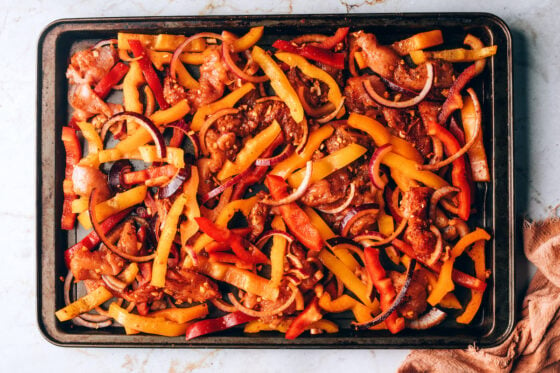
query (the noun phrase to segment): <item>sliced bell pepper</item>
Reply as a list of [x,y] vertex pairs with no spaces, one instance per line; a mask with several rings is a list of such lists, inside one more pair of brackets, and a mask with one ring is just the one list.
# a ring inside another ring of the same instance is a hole
[[152,312],[147,316],[157,318],[163,318],[170,321],[175,322],[179,324],[183,324],[195,319],[202,318],[208,315],[208,307],[206,303],[205,303],[185,308],[181,308],[177,307],[164,309]]
[[285,339],[292,340],[296,338],[305,331],[308,326],[322,318],[322,314],[318,304],[318,298],[315,297],[309,304],[294,320],[290,325],[287,331],[286,330]]
[[289,109],[292,117],[296,123],[302,122],[305,118],[303,107],[296,92],[290,83],[288,79],[282,70],[274,60],[262,48],[255,46],[252,50],[252,56],[256,63],[261,67],[264,72],[270,79],[271,85],[277,95],[282,99]]
[[212,319],[205,319],[189,325],[186,330],[186,340],[190,340],[197,337],[208,334],[228,329],[238,325],[246,323],[255,319],[255,317],[244,314],[240,311],[235,311],[237,312],[230,313],[218,318]]
[[91,123],[83,121],[77,122],[77,123],[77,124],[88,143],[88,153],[96,153],[103,149],[103,143],[97,131]]
[[[306,247],[310,250],[319,251],[323,246],[323,241],[319,232],[311,223],[309,218],[305,212],[294,202],[282,205],[278,207],[284,221],[294,236]],[[287,189],[287,185],[284,180],[280,177],[272,175],[268,175],[265,180],[265,184],[269,190],[272,196],[276,200],[280,200],[288,196]]]
[[[185,62],[179,60],[176,66],[177,80],[181,85],[189,89],[197,89],[200,85],[198,81],[196,81],[185,67],[182,62]],[[172,57],[172,53],[164,52],[159,52],[151,50],[146,50],[149,56],[151,61],[157,70],[163,70],[163,64],[170,64]],[[184,54],[182,54],[180,58],[182,59]]]
[[[275,54],[276,58],[285,63],[291,67],[297,67],[304,75],[324,82],[328,87],[328,100],[336,107],[340,106],[343,96],[337,83],[331,75],[322,69],[310,63],[304,58],[296,54],[284,52],[279,52]],[[338,119],[346,112],[342,108],[337,115]]]
[[[390,308],[396,297],[396,292],[390,279],[386,275],[386,273],[379,259],[379,250],[372,247],[367,247],[364,250],[366,268],[371,279],[379,294],[380,298],[381,309],[386,310]],[[395,310],[385,321],[388,328],[391,333],[395,334],[404,329],[405,323],[403,317],[399,317]]]
[[121,79],[126,75],[129,70],[129,66],[121,62],[116,63],[110,71],[104,75],[102,79],[94,86],[94,91],[101,99],[105,99],[109,94],[113,87],[118,84]]
[[366,306],[350,296],[345,294],[336,299],[332,300],[331,295],[326,291],[319,299],[319,306],[325,311],[331,313],[338,313],[352,310],[357,322],[361,323],[369,321],[373,318],[373,313],[377,312],[377,308],[374,310]]
[[[141,185],[121,193],[117,193],[115,196],[108,200],[100,203],[95,206],[96,217],[100,221],[102,221],[109,217],[114,215],[121,211],[138,204],[144,201],[147,192],[147,188],[145,185]],[[78,217],[80,224],[86,229],[91,229],[91,223],[88,212],[84,210]]]
[[[173,52],[185,41],[187,37],[182,35],[158,34],[155,38],[153,47],[155,50]],[[186,46],[184,50],[194,52],[201,52],[205,50],[207,45],[205,38],[200,38],[192,41]]]
[[286,179],[292,172],[301,167],[305,166],[306,162],[310,160],[314,153],[320,146],[324,140],[331,136],[335,129],[330,125],[326,124],[310,134],[307,143],[299,155],[296,151],[289,157],[275,166],[270,173],[272,175],[276,175]]
[[414,35],[406,39],[398,41],[392,44],[392,47],[399,55],[404,56],[408,54],[413,51],[421,50],[427,48],[439,45],[443,43],[443,36],[441,30],[431,30],[433,31],[422,32]]
[[184,248],[188,240],[198,232],[199,228],[195,218],[200,217],[200,210],[197,199],[197,192],[199,184],[199,177],[198,168],[195,166],[191,166],[191,176],[184,186],[184,194],[187,199],[185,206],[185,210],[184,214],[187,219],[181,223],[179,231],[180,231],[180,236],[182,247]]
[[[313,170],[310,183],[316,182],[341,169],[349,165],[367,152],[367,149],[360,145],[353,143],[326,156],[318,160],[313,162]],[[288,179],[288,183],[295,188],[299,186],[303,180],[305,172],[305,170],[303,169],[292,174]]]
[[[478,182],[490,182],[490,175],[486,152],[484,147],[483,136],[482,132],[480,132],[478,138],[467,152],[471,169],[473,181]],[[463,107],[461,110],[461,118],[464,129],[465,137],[466,142],[470,141],[475,132],[475,128],[479,119],[475,109],[475,106],[473,100],[470,96],[465,96],[463,99]]]
[[413,62],[418,65],[423,63],[430,59],[439,59],[455,63],[460,62],[471,62],[491,57],[497,53],[497,45],[486,47],[479,49],[465,49],[461,48],[438,51],[411,51],[410,54]]
[[181,324],[167,320],[163,318],[157,317],[142,316],[130,313],[116,304],[117,303],[112,303],[109,308],[108,314],[118,322],[129,329],[146,333],[172,337],[184,334],[187,328],[187,324],[185,323]]
[[218,180],[222,181],[240,173],[248,169],[255,161],[274,141],[278,137],[282,130],[276,119],[271,124],[253,137],[246,141],[242,149],[237,154],[234,162],[227,160],[217,175]]
[[69,127],[63,127],[61,137],[65,148],[66,156],[65,179],[63,183],[64,188],[63,190],[64,194],[63,209],[61,219],[61,228],[65,230],[70,230],[74,228],[76,215],[72,213],[72,203],[77,197],[73,191],[72,178],[74,167],[80,161],[82,152],[80,143],[75,130]]
[[437,189],[449,185],[444,179],[429,171],[421,171],[417,169],[417,163],[393,152],[389,152],[382,158],[381,162],[391,168],[391,170],[395,169],[402,173],[402,175],[410,179],[413,179],[421,182],[425,185],[435,189]]
[[160,126],[165,125],[182,119],[190,112],[190,107],[187,100],[180,100],[172,106],[155,112],[149,117],[156,126]]
[[252,28],[244,35],[233,42],[233,52],[237,53],[242,52],[250,48],[258,42],[261,38],[264,32],[264,26],[258,26]]
[[170,147],[166,147],[166,157],[160,159],[156,146],[150,145],[139,146],[137,151],[130,153],[126,153],[122,155],[118,151],[105,153],[107,151],[100,152],[99,158],[101,162],[107,162],[122,159],[137,159],[142,160],[146,163],[161,162],[166,162],[180,169],[185,167],[184,150],[180,148]]
[[[452,163],[453,166],[451,175],[452,177],[452,184],[460,189],[459,193],[457,194],[458,206],[458,216],[463,220],[467,221],[470,215],[471,205],[471,188],[467,176],[467,170],[465,161],[465,157],[461,157]],[[428,122],[428,133],[435,136],[442,141],[446,152],[449,157],[459,151],[461,147],[457,139],[446,129],[434,122]]]
[[234,233],[229,229],[220,227],[218,226],[208,219],[203,217],[200,217],[195,219],[201,231],[205,233],[218,242],[226,243],[229,244],[235,254],[242,260],[249,264],[263,263],[267,263],[268,259],[261,251],[255,250],[253,252],[249,252],[245,247],[242,237]]
[[[486,281],[485,247],[484,241],[477,241],[468,252],[468,254],[474,262],[475,273],[477,278],[482,281]],[[456,322],[464,324],[469,324],[476,315],[481,304],[484,291],[471,290],[471,298],[469,302],[466,306],[462,314],[457,317]]]
[[[470,46],[472,50],[479,50],[483,48],[484,48],[484,44],[480,39],[476,37],[471,34],[467,34],[463,42],[463,44]],[[476,75],[479,75],[484,70],[486,63],[486,58],[475,61],[475,65]]]
[[[140,94],[138,88],[140,85],[144,83],[144,80],[141,69],[137,61],[130,62],[130,68],[128,72],[125,76],[123,83],[123,102],[125,110],[135,112],[139,114],[143,112],[143,105],[140,99]],[[132,132],[129,124],[127,124],[129,130],[128,133],[131,134]]]
[[167,263],[170,250],[176,235],[179,221],[186,203],[186,197],[181,194],[176,198],[171,207],[164,222],[160,237],[158,243],[152,269],[152,276],[150,284],[155,287],[165,287],[165,278],[167,270]]
[[329,37],[318,44],[315,46],[326,49],[331,49],[333,48],[338,44],[344,41],[349,31],[349,27],[341,27],[343,28],[338,28],[334,35],[330,37]]
[[[461,304],[455,295],[451,292],[447,293],[437,305],[444,308],[455,309],[460,309],[462,308]],[[437,278],[433,272],[429,271],[425,271],[426,276],[428,280],[428,288],[429,294],[435,287],[437,282]],[[410,262],[410,258],[406,255],[403,255],[403,260],[406,256]]]
[[131,185],[135,184],[146,183],[150,180],[163,177],[170,179],[174,177],[177,172],[177,168],[172,165],[163,165],[165,166],[153,167],[153,166],[143,170],[128,172],[123,174],[123,179],[125,184]]
[[55,314],[59,321],[63,322],[71,319],[83,313],[91,310],[107,301],[113,297],[112,293],[102,286],[99,286],[98,288],[73,302],[65,307],[55,312]]
[[278,40],[273,43],[273,47],[282,51],[300,55],[305,58],[313,60],[330,66],[339,69],[344,69],[345,61],[344,53],[336,53],[320,47],[312,45],[296,46],[292,42],[284,40]]
[[201,128],[207,116],[217,112],[218,111],[227,108],[233,108],[238,101],[248,93],[256,87],[251,83],[246,83],[226,96],[219,100],[199,108],[194,115],[191,125],[191,129],[194,131],[199,131]]
[[127,284],[131,284],[136,278],[137,273],[138,275],[139,269],[138,264],[135,262],[131,262],[118,276],[118,278],[122,281]]
[[163,94],[163,89],[160,80],[155,71],[152,64],[150,59],[145,49],[140,41],[135,39],[129,39],[128,42],[135,57],[141,58],[137,61],[141,69],[145,79],[147,83],[150,87],[161,109],[166,109],[170,106],[166,101]]
[[[285,238],[280,236],[275,236],[271,239],[273,240],[271,250],[270,248],[271,268],[271,274],[270,283],[272,287],[279,287],[283,277],[284,271],[284,261],[286,253],[287,246],[287,242]],[[286,231],[286,227],[281,217],[277,215],[273,219],[271,223],[271,228],[277,230]]]

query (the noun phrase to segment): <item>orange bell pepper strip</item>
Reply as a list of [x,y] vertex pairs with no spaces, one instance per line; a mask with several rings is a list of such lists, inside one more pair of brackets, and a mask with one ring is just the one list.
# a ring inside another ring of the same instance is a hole
[[294,153],[289,157],[275,166],[270,173],[272,175],[276,175],[286,179],[291,173],[300,168],[305,166],[306,162],[310,160],[313,154],[327,138],[331,136],[335,129],[330,125],[326,124],[311,133],[305,146],[300,154]]
[[[485,47],[483,43],[480,39],[476,37],[471,34],[467,34],[463,42],[463,44],[470,46],[472,50],[477,50],[481,49]],[[476,61],[475,62],[475,74],[478,75],[484,70],[486,63],[486,59],[481,59]]]
[[420,50],[431,47],[439,45],[443,43],[443,36],[441,30],[431,30],[433,31],[422,32],[414,35],[406,39],[398,41],[392,44],[392,47],[399,55],[404,56],[408,54],[412,51]]
[[286,330],[285,338],[289,340],[293,340],[303,333],[306,329],[309,326],[313,323],[320,320],[322,316],[321,310],[318,304],[318,298],[315,297],[311,302],[294,320],[290,325],[287,331]]
[[250,48],[258,42],[261,38],[264,32],[264,26],[258,26],[252,28],[244,35],[240,38],[236,39],[233,43],[233,52],[237,53],[242,52]]
[[186,202],[186,197],[181,194],[176,198],[171,207],[164,222],[160,238],[157,245],[156,254],[153,262],[152,271],[152,276],[150,284],[155,287],[164,287],[165,283],[165,278],[167,270],[167,262],[170,250],[176,235],[180,216],[181,216]]
[[99,286],[98,288],[63,308],[57,311],[55,314],[59,321],[63,322],[71,319],[81,314],[89,311],[102,304],[107,301],[113,297],[112,293],[102,286]]
[[138,331],[150,334],[154,334],[172,337],[175,336],[179,336],[184,334],[187,328],[187,324],[183,323],[181,324],[167,320],[162,317],[158,317],[142,316],[130,313],[116,304],[116,303],[112,303],[109,308],[108,313],[115,320],[130,330]]
[[[337,83],[331,75],[322,69],[310,63],[303,57],[296,54],[284,52],[277,52],[275,55],[277,59],[285,63],[291,67],[297,67],[304,75],[321,81],[329,87],[328,94],[328,99],[334,106],[336,108],[341,104],[343,97],[340,88]],[[345,112],[344,108],[337,113],[337,118],[340,118]]]
[[198,232],[199,228],[195,218],[200,217],[200,210],[197,199],[197,192],[199,184],[199,177],[198,168],[195,166],[191,166],[191,176],[184,186],[184,194],[187,199],[185,206],[185,210],[184,214],[187,219],[180,224],[180,237],[183,250],[188,240]]
[[[483,136],[482,132],[480,132],[478,138],[467,152],[471,169],[473,181],[478,182],[490,182],[490,175],[486,152],[484,147]],[[469,142],[475,133],[477,122],[481,119],[478,115],[475,109],[480,104],[477,102],[475,103],[473,99],[478,100],[473,90],[472,95],[463,97],[463,107],[461,110],[461,118],[464,129],[465,137],[465,141]]]
[[[287,242],[285,238],[280,236],[273,236],[272,241],[273,239],[272,245],[270,252],[271,270],[270,285],[273,287],[279,287],[283,277],[284,271],[284,261],[286,253],[287,246]],[[286,226],[281,217],[277,215],[273,219],[271,223],[271,228],[277,230],[286,231]]]
[[63,209],[61,219],[61,228],[65,230],[70,230],[74,228],[76,216],[72,211],[72,203],[77,197],[73,190],[72,177],[74,166],[77,165],[81,158],[82,152],[81,145],[75,130],[69,127],[62,127],[62,136],[61,136],[64,146],[66,155],[65,178],[63,182],[63,192],[64,196]]
[[[305,212],[294,202],[278,206],[283,219],[292,234],[306,247],[310,250],[318,251],[322,249],[323,245],[323,241],[319,232],[311,223],[309,218]],[[272,175],[268,175],[265,180],[265,184],[269,190],[272,197],[276,200],[280,200],[288,196],[287,189],[287,185],[283,179],[277,176]]]
[[296,92],[290,83],[288,79],[282,70],[274,60],[262,48],[255,46],[252,50],[252,56],[255,62],[261,67],[264,72],[270,79],[271,85],[277,95],[282,99],[289,109],[292,117],[297,123],[302,122],[305,118],[303,107]]
[[[396,297],[396,292],[390,279],[386,275],[386,273],[379,259],[379,250],[372,247],[366,247],[364,252],[366,268],[371,279],[379,295],[382,310],[386,310],[390,308]],[[403,330],[405,326],[404,318],[398,316],[397,311],[393,311],[385,321],[387,327],[392,334],[395,334]]]
[[[361,323],[366,322],[372,319],[374,313],[378,311],[378,307],[373,309],[366,306],[350,296],[345,294],[336,299],[332,300],[329,293],[325,292],[319,299],[319,305],[325,312],[336,313],[344,312],[350,310],[353,312],[357,322]],[[375,304],[377,307],[377,299]]]
[[479,49],[465,49],[461,48],[438,51],[411,51],[410,54],[413,62],[418,65],[423,63],[430,59],[439,59],[455,63],[460,62],[469,62],[476,61],[493,56],[497,53],[497,45],[486,47]]
[[222,109],[229,108],[233,108],[236,103],[243,97],[248,93],[256,87],[251,83],[245,83],[245,84],[221,99],[205,106],[199,108],[194,115],[191,125],[191,129],[194,131],[199,131],[201,128],[207,116],[217,112]]
[[201,304],[186,308],[169,308],[156,311],[147,315],[150,317],[159,318],[163,318],[170,321],[175,322],[179,324],[183,324],[195,319],[203,318],[208,315],[208,307],[206,303]]
[[[455,295],[451,292],[447,293],[443,299],[437,304],[444,308],[457,309],[461,309],[462,307],[459,301]],[[428,290],[430,294],[437,282],[437,277],[430,271],[426,271],[426,276],[428,280]],[[406,257],[410,260],[409,256],[404,255],[403,258]]]
[[368,134],[377,146],[381,146],[389,143],[393,145],[393,152],[401,156],[419,163],[423,162],[423,158],[419,152],[409,143],[407,141],[395,136],[391,135],[387,128],[377,121],[367,116],[354,113],[351,113],[348,119],[348,124],[352,127]]
[[[175,51],[180,44],[187,38],[183,35],[175,35],[161,34],[157,35],[128,33],[119,32],[117,36],[118,46],[118,50],[130,50],[129,40],[134,39],[139,40],[144,48],[149,48],[162,51],[167,51],[171,52]],[[205,40],[201,38],[192,41],[185,49],[186,51],[197,52],[201,52],[206,48],[206,44]]]
[[435,189],[437,189],[449,185],[444,179],[429,171],[421,171],[417,169],[418,163],[413,161],[393,152],[389,152],[382,158],[381,162],[391,168],[391,170],[395,169],[407,178],[419,181],[425,185]]
[[[313,170],[310,183],[314,183],[347,166],[359,158],[368,151],[367,149],[360,145],[353,143],[326,156],[318,160],[313,162]],[[292,187],[296,188],[300,185],[304,178],[305,170],[301,169],[288,177],[288,182]]]
[[438,304],[445,295],[454,289],[454,285],[452,277],[453,266],[456,258],[460,256],[467,247],[478,241],[484,240],[488,240],[492,237],[487,232],[480,228],[476,228],[474,231],[462,237],[455,245],[451,251],[448,259],[444,262],[437,282],[427,300],[432,306]]
[[[144,201],[146,194],[147,188],[144,184],[121,193],[118,193],[113,197],[106,201],[100,203],[95,206],[96,216],[99,221],[102,221],[109,217],[114,215],[121,211],[138,204]],[[80,224],[86,229],[92,229],[88,211],[83,211],[78,217]]]
[[[459,193],[457,194],[458,206],[458,216],[463,220],[467,221],[470,215],[471,203],[471,187],[467,175],[465,157],[461,157],[452,163],[453,167],[451,172],[452,184],[460,189]],[[448,156],[452,155],[459,151],[461,147],[457,139],[446,129],[434,122],[430,122],[428,125],[428,133],[435,136],[441,140]]]
[[[475,273],[477,278],[482,281],[485,281],[487,274],[485,262],[485,248],[484,241],[477,241],[467,253],[474,262]],[[481,304],[484,292],[476,290],[471,290],[471,299],[464,309],[463,313],[456,318],[456,322],[464,324],[469,324],[478,312]]]
[[82,134],[87,141],[88,145],[88,153],[96,153],[103,149],[103,143],[96,129],[91,123],[83,121],[79,121],[81,122],[77,122],[77,126],[79,127],[82,132]]
[[217,175],[218,180],[222,181],[240,173],[248,169],[255,161],[274,141],[278,137],[282,131],[281,127],[275,119],[271,124],[253,137],[246,141],[243,147],[237,154],[234,162],[227,160]]

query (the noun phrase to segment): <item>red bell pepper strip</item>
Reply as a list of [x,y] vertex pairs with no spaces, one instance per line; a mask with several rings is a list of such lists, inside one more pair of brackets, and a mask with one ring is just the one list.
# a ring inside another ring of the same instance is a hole
[[[100,243],[100,239],[95,231],[92,231],[87,235],[80,241],[69,248],[64,252],[64,256],[65,262],[68,268],[69,268],[70,261],[73,255],[76,251],[85,247],[86,249],[91,250]],[[100,225],[104,233],[106,234],[129,214],[133,210],[132,208],[128,208],[104,220]]]
[[268,259],[262,252],[255,248],[251,254],[245,247],[243,238],[239,235],[226,228],[221,228],[208,219],[203,217],[195,218],[195,219],[201,231],[202,231],[216,241],[223,243],[228,243],[232,249],[233,252],[243,261],[248,264],[267,263]]
[[342,28],[338,28],[334,35],[326,39],[320,43],[315,46],[322,48],[323,48],[328,50],[333,48],[339,43],[345,40],[346,37],[349,31],[349,27],[344,27]]
[[152,63],[145,49],[140,41],[135,39],[129,39],[128,42],[135,57],[141,57],[138,62],[145,78],[157,101],[161,109],[165,109],[169,108],[169,104],[167,102],[164,97],[163,92],[162,86],[159,78],[153,67]]
[[[468,174],[464,155],[452,163],[453,166],[451,175],[452,177],[452,184],[461,189],[457,196],[458,202],[458,214],[461,219],[468,221],[470,215],[471,203],[471,189],[467,175]],[[458,152],[461,147],[457,139],[447,130],[435,122],[428,122],[428,133],[431,135],[435,135],[444,145],[445,150],[448,156],[450,156]]]
[[[324,244],[319,232],[311,222],[307,214],[294,202],[282,205],[278,207],[285,222],[289,229],[300,242],[310,250],[318,251],[322,249]],[[279,200],[288,196],[287,189],[287,185],[283,178],[275,175],[268,175],[265,180],[265,184],[274,199]]]
[[[380,296],[380,300],[381,308],[383,311],[390,308],[396,297],[396,291],[390,279],[386,275],[386,273],[379,259],[379,250],[372,247],[367,247],[364,251],[366,268],[370,277]],[[385,321],[387,327],[392,334],[395,334],[404,329],[405,325],[404,318],[398,316],[397,311],[394,311]]]
[[326,49],[311,45],[307,45],[299,47],[286,40],[276,40],[272,46],[277,49],[287,52],[297,54],[305,58],[320,62],[338,69],[343,69],[345,60],[343,53],[336,53]]
[[[486,283],[476,278],[458,270],[453,269],[452,274],[452,280],[457,284],[470,289],[475,290],[484,291],[486,287]],[[395,239],[392,243],[398,250],[412,258],[416,259],[424,264],[425,264],[421,259],[417,257],[412,247],[405,242],[399,239]],[[441,270],[441,262],[436,263],[427,267],[438,274]]]
[[474,64],[464,70],[457,78],[449,90],[448,96],[443,104],[441,109],[438,115],[438,123],[442,125],[446,123],[448,118],[454,111],[463,107],[463,103],[461,95],[462,90],[470,80],[476,76],[476,65]]
[[305,331],[308,326],[322,318],[322,314],[318,303],[318,299],[316,296],[311,303],[296,317],[290,325],[285,335],[286,339],[292,340],[296,338]]
[[72,177],[74,166],[78,164],[82,154],[81,146],[75,130],[69,127],[63,127],[61,136],[64,146],[66,154],[66,161],[64,187],[63,189],[64,197],[63,208],[61,220],[61,229],[70,230],[74,228],[75,222],[76,214],[72,213],[71,202],[77,198],[76,194],[72,191]]
[[246,323],[255,319],[255,317],[247,315],[239,311],[230,313],[218,318],[202,320],[189,325],[186,331],[186,340],[190,340],[197,337],[208,334],[228,329],[238,325]]
[[155,179],[160,177],[164,177],[173,178],[178,171],[176,167],[172,165],[168,164],[161,166],[153,166],[143,170],[135,171],[124,173],[123,177],[124,183],[130,185],[143,183],[151,179]]
[[129,69],[129,66],[119,61],[96,85],[94,88],[94,92],[102,99],[105,99],[108,95],[113,87],[118,84],[121,79],[125,76]]

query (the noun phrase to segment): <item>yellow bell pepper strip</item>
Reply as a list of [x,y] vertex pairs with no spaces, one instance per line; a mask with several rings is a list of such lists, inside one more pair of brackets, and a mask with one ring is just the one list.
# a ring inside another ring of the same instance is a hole
[[89,198],[87,197],[84,197],[73,200],[71,204],[72,209],[72,213],[77,214],[79,214],[88,209],[89,203]]
[[[143,47],[163,51],[175,51],[180,44],[187,38],[183,35],[171,35],[163,34],[155,35],[145,34],[125,33],[119,32],[117,38],[119,50],[131,50],[128,41],[131,39],[135,39],[140,41]],[[187,51],[191,51],[202,52],[206,47],[206,42],[203,38],[194,40],[184,49]]]
[[[123,81],[123,99],[124,107],[125,111],[130,111],[138,113],[143,113],[143,105],[140,99],[140,94],[138,88],[141,85],[145,82],[139,65],[137,61],[130,62],[130,68]],[[131,133],[130,128],[128,133]]]
[[419,152],[409,143],[405,140],[390,134],[387,128],[377,121],[367,116],[354,113],[351,113],[348,119],[348,124],[352,127],[367,133],[378,147],[389,143],[393,145],[393,152],[411,160],[421,163],[423,162],[423,158]]
[[407,177],[401,172],[397,169],[394,168],[390,170],[390,172],[391,176],[397,185],[401,190],[401,191],[405,192],[409,191],[411,187],[415,187],[420,185],[416,181]]
[[322,317],[321,310],[318,304],[318,299],[316,296],[303,311],[293,320],[285,334],[285,338],[289,340],[293,340],[303,333],[306,329],[308,327],[315,322],[319,321]]
[[[271,272],[270,285],[273,287],[279,287],[283,277],[284,271],[284,262],[286,251],[287,246],[287,242],[285,238],[280,236],[273,236],[272,240],[273,240],[271,249],[270,250]],[[272,230],[273,229],[282,231],[286,231],[286,227],[280,216],[276,215],[273,219],[271,223]]]
[[200,217],[200,210],[197,199],[197,192],[199,184],[199,177],[198,168],[195,166],[191,166],[191,176],[184,186],[184,194],[187,198],[184,215],[187,219],[180,224],[180,237],[183,250],[188,240],[198,232],[198,225],[194,219]]
[[155,287],[164,287],[165,283],[165,278],[167,270],[167,262],[172,244],[176,235],[180,216],[181,216],[186,202],[186,197],[183,195],[179,195],[173,203],[164,222],[159,241],[157,247],[152,269],[152,276],[150,284]]
[[[114,215],[121,211],[138,204],[144,201],[147,190],[147,186],[141,185],[121,193],[118,193],[113,197],[95,206],[96,217],[100,221],[102,221],[109,217]],[[84,228],[88,230],[92,228],[88,212],[84,210],[78,217],[79,222]]]
[[138,274],[139,270],[138,264],[135,262],[131,262],[118,276],[118,278],[125,283],[128,284],[132,283],[135,279],[137,274]]
[[[313,162],[313,170],[310,183],[314,183],[347,166],[367,152],[367,149],[360,145],[354,143],[336,151],[321,159]],[[301,183],[304,177],[305,170],[301,170],[294,173],[288,178],[288,182],[293,188],[297,188]]]
[[464,236],[457,242],[451,251],[448,259],[443,264],[436,284],[427,300],[432,306],[437,305],[445,295],[454,289],[454,284],[452,278],[453,266],[456,258],[460,256],[467,247],[478,241],[484,240],[488,240],[492,237],[487,232],[480,228],[476,228],[475,230]]
[[260,320],[255,320],[251,321],[245,325],[244,329],[244,333],[252,334],[261,332],[262,331],[277,331],[281,333],[286,333],[290,325],[293,321],[293,318],[282,318],[280,322],[272,324],[264,322]]
[[[471,34],[467,34],[463,42],[463,44],[470,46],[472,50],[476,50],[484,48],[484,44],[480,39],[476,37]],[[484,70],[486,63],[486,59],[481,59],[475,62],[475,70],[476,70],[475,74],[478,75]]]
[[[240,211],[244,216],[248,216],[251,210],[258,201],[258,197],[255,196],[250,198],[237,200],[228,203],[222,210],[219,214],[214,223],[220,227],[226,227],[230,220],[232,219],[236,212]],[[198,254],[204,247],[214,240],[206,234],[202,234],[198,238],[193,245],[194,252]]]
[[81,159],[78,163],[78,165],[82,166],[86,166],[94,168],[99,168],[100,165],[98,153],[91,153]]
[[382,163],[393,169],[400,171],[405,177],[419,181],[425,185],[435,189],[449,185],[446,181],[437,175],[431,172],[417,170],[417,163],[393,152],[388,152],[382,159]]
[[[461,309],[462,307],[459,301],[455,295],[451,292],[446,294],[442,300],[438,304],[440,307],[452,309]],[[428,280],[428,288],[429,294],[433,290],[437,282],[437,278],[433,272],[429,271],[425,271],[426,276]],[[407,255],[403,255],[403,260],[406,256],[409,262],[410,259]]]
[[319,299],[319,306],[325,311],[331,313],[342,313],[351,309],[358,323],[367,322],[373,318],[373,314],[378,312],[378,302],[376,298],[373,309],[366,306],[350,296],[345,294],[336,299],[332,300],[329,293],[325,292]]
[[238,101],[248,93],[256,87],[251,83],[246,83],[226,96],[219,100],[199,108],[194,115],[191,125],[191,129],[194,131],[199,131],[201,128],[207,116],[217,112],[217,111],[228,108],[233,108]]
[[[485,249],[484,241],[477,241],[467,253],[474,262],[475,273],[477,278],[482,281],[486,281]],[[456,322],[464,324],[469,324],[476,315],[481,304],[484,291],[471,290],[471,298],[469,302],[466,306],[462,314],[457,317]]]
[[[467,152],[471,169],[473,181],[478,182],[490,182],[490,175],[486,152],[484,147],[483,136],[482,132],[480,132],[478,138]],[[465,141],[469,142],[473,136],[476,130],[477,123],[479,119],[478,115],[475,109],[475,105],[473,99],[469,96],[465,96],[463,99],[463,107],[461,110],[461,118],[465,135]],[[472,92],[473,96],[476,93]]]
[[305,166],[306,162],[310,160],[314,153],[327,138],[331,136],[335,129],[330,125],[326,124],[310,134],[307,143],[299,155],[296,151],[289,157],[275,166],[269,174],[279,176],[285,179],[293,172],[298,169]]
[[377,220],[378,225],[379,229],[379,232],[386,236],[390,236],[394,231],[394,221],[392,216],[386,214],[383,211],[378,215]]
[[150,117],[152,121],[156,126],[160,126],[168,124],[179,120],[184,118],[190,111],[190,107],[187,100],[184,99],[179,101],[169,108],[164,110],[160,110],[153,113]]
[[[343,98],[342,94],[338,85],[332,76],[322,69],[310,63],[304,58],[296,54],[284,52],[277,52],[275,55],[277,59],[287,64],[291,67],[297,67],[304,75],[321,81],[329,87],[328,94],[328,99],[336,108],[340,105]],[[337,118],[340,118],[345,112],[344,108],[337,113]]]
[[304,110],[297,93],[291,85],[288,79],[282,70],[274,60],[262,48],[255,46],[252,50],[252,56],[255,62],[261,67],[264,72],[270,79],[271,85],[275,92],[282,100],[286,104],[290,111],[292,117],[297,124],[304,120]]
[[169,147],[165,148],[167,153],[165,158],[160,158],[158,154],[155,146],[145,145],[140,147],[136,150],[129,153],[122,153],[117,149],[106,149],[99,152],[98,157],[99,162],[103,163],[116,161],[122,159],[134,159],[141,160],[147,163],[160,162],[166,162],[179,169],[185,167],[184,156],[184,150],[179,148]]
[[157,318],[132,314],[120,307],[116,303],[112,303],[109,308],[108,313],[115,320],[130,330],[138,331],[146,333],[167,336],[171,337],[183,335],[188,327],[186,323],[181,324],[158,317]]
[[103,149],[103,144],[100,138],[98,133],[92,124],[84,121],[81,121],[76,123],[82,132],[82,134],[88,143],[88,153],[96,153]]
[[423,63],[430,59],[439,59],[454,63],[459,62],[469,62],[476,61],[493,56],[497,53],[497,45],[486,47],[479,49],[465,49],[461,48],[438,51],[411,51],[410,56],[413,62],[418,65]]
[[[163,65],[170,64],[173,54],[168,52],[160,52],[152,50],[148,50],[148,52],[150,59],[154,65],[159,71],[163,70]],[[182,63],[193,65],[201,65],[204,61],[204,53],[182,53],[179,58]]]
[[441,30],[431,30],[433,31],[422,32],[414,35],[406,39],[398,41],[392,44],[392,47],[399,55],[404,56],[408,54],[412,51],[420,50],[428,48],[439,45],[443,43],[443,36]]
[[203,318],[208,315],[208,307],[206,303],[201,304],[186,308],[181,308],[177,307],[164,309],[153,312],[148,315],[149,317],[158,318],[163,318],[169,321],[175,322],[179,324],[183,324],[196,319]]
[[236,158],[234,162],[227,160],[217,175],[218,180],[222,181],[240,173],[248,169],[255,161],[274,141],[282,131],[280,126],[275,119],[269,126],[245,142],[243,147],[236,156]]
[[[308,216],[295,202],[278,206],[281,216],[292,234],[308,249],[314,251],[318,251],[322,249],[324,243],[318,230],[312,225]],[[272,175],[268,175],[265,180],[265,184],[274,200],[278,201],[288,196],[287,185],[283,179],[277,176]]]
[[199,272],[208,276],[218,281],[224,282],[234,286],[246,292],[260,296],[268,300],[276,300],[278,296],[279,292],[278,288],[270,287],[269,280],[254,273],[254,272],[239,268],[233,265],[216,262],[211,262],[203,257],[199,258],[199,264],[194,269]]
[[237,53],[242,52],[250,48],[258,42],[261,38],[264,32],[264,26],[258,26],[252,28],[244,35],[240,38],[236,39],[233,43],[233,52]]
[[99,286],[98,288],[63,308],[55,312],[55,314],[59,321],[63,322],[71,319],[81,314],[89,311],[102,304],[107,301],[113,297],[112,293],[103,286]]

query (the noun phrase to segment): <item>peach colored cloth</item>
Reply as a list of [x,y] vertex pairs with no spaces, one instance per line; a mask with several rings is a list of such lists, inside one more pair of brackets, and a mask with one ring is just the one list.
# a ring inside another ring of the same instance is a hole
[[531,224],[526,223],[524,227],[524,250],[527,257],[537,268],[537,272],[531,282],[524,300],[521,317],[514,330],[504,343],[496,347],[487,349],[477,349],[471,346],[466,350],[415,350],[409,354],[399,369],[399,373],[419,372],[560,372],[560,220],[556,218]]

